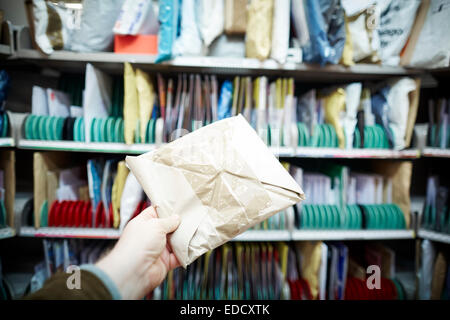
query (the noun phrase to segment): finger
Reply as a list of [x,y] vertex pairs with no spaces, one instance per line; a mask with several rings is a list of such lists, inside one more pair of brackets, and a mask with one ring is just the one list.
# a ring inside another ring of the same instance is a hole
[[165,265],[169,266],[170,264],[170,253],[165,249],[163,249],[160,255],[161,260],[163,261]]
[[181,264],[177,258],[172,252],[169,257],[169,270],[175,269],[176,268],[180,266],[181,266]]
[[155,208],[152,206],[150,206],[143,210],[135,219],[147,220],[157,218],[157,214]]
[[158,219],[159,222],[165,233],[170,233],[176,230],[178,227],[180,223],[180,219],[178,215],[172,215],[166,218],[162,218]]
[[166,243],[166,247],[169,253],[170,251],[170,253],[173,252],[172,248],[169,241],[169,238],[167,238]]

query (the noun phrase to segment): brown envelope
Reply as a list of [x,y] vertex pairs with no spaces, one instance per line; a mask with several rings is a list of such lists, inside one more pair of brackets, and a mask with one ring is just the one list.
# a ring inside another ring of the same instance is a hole
[[5,190],[4,201],[6,212],[7,217],[6,222],[9,227],[14,228],[14,210],[15,196],[16,186],[15,163],[15,154],[13,150],[2,150],[0,153],[0,170],[4,170],[4,182]]
[[304,199],[303,191],[279,162],[253,129],[242,116],[238,116],[222,120],[199,129],[151,152],[136,157],[126,156],[126,163],[134,174],[162,218],[177,214],[181,217],[181,225],[171,236],[169,241],[180,263],[185,267],[206,252],[217,247],[278,212]]

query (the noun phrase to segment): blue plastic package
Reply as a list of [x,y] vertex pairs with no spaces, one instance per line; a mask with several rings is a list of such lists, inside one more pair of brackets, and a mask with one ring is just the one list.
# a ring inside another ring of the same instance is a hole
[[337,64],[340,60],[342,55],[345,43],[346,38],[345,27],[345,12],[341,4],[341,0],[320,0],[320,4],[324,18],[328,25],[327,35],[329,44],[333,48],[332,53],[329,58],[329,62],[333,64]]
[[341,58],[345,42],[345,18],[343,8],[339,0],[306,0],[305,12],[308,24],[310,41],[303,47],[303,58],[305,62],[316,63],[323,65],[327,63],[337,64]]
[[155,119],[155,120],[159,118],[160,116],[160,112],[159,105],[157,101],[157,99],[155,99],[155,101],[152,111],[151,119]]
[[175,41],[177,35],[179,19],[179,4],[180,0],[159,0],[159,16],[160,26],[158,36],[158,55],[155,62],[158,63],[167,60],[171,59],[172,55],[172,47]]
[[[101,198],[106,212],[108,212],[110,206],[112,202],[112,198],[111,196],[112,192],[112,188],[116,171],[114,167],[118,167],[116,161],[110,159],[105,161],[105,165],[103,169],[101,187]],[[105,218],[109,221],[109,215]]]
[[3,102],[6,100],[7,96],[7,92],[10,85],[10,78],[8,74],[5,70],[1,70],[0,73],[0,110],[3,105]]
[[[101,194],[101,186],[103,173],[103,169],[104,163],[100,160],[88,160],[87,164],[88,172],[89,191],[93,210],[94,213],[98,205],[102,201]],[[94,219],[94,215],[92,216],[93,220],[92,223],[95,223]]]
[[218,120],[220,120],[226,118],[231,117],[232,99],[233,91],[233,87],[232,82],[227,80],[222,84],[219,101],[218,108]]
[[372,113],[374,114],[376,123],[382,126],[385,132],[388,139],[389,148],[393,148],[394,142],[393,138],[392,133],[389,127],[388,112],[388,106],[387,97],[390,90],[390,86],[385,86],[377,92],[371,96]]
[[173,44],[172,49],[172,56],[198,56],[202,54],[202,41],[199,28],[197,24],[197,14],[196,9],[199,5],[196,0],[182,0],[181,5],[181,12],[180,33]]
[[303,48],[303,60],[306,62],[318,62],[322,64],[322,65],[326,63],[329,56],[330,56],[332,48],[329,45],[326,32],[326,28],[325,21],[321,13],[319,2],[315,0],[307,0],[305,8],[306,17],[310,35],[310,40]]

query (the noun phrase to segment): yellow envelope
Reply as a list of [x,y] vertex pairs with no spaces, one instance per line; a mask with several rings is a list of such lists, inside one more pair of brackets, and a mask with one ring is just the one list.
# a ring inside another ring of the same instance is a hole
[[350,66],[354,65],[353,56],[353,47],[352,36],[350,31],[349,24],[347,16],[345,18],[345,35],[346,37],[342,55],[340,61],[340,63],[346,66]]
[[206,252],[219,246],[280,211],[304,199],[304,194],[300,187],[279,162],[242,115],[222,120],[201,128],[153,151],[136,157],[127,156],[125,161],[157,209],[159,217],[167,217],[175,213],[181,217],[181,224],[171,236],[169,241],[180,263],[185,267]]
[[273,4],[273,0],[251,0],[249,5],[246,35],[246,57],[251,58],[256,58],[260,60],[268,59],[270,53],[272,37]]
[[141,142],[144,143],[145,142],[146,134],[147,124],[151,116],[153,109],[155,97],[155,92],[153,84],[148,74],[140,69],[137,69],[135,79],[136,77],[136,85],[138,96],[139,108],[140,130],[140,134]]
[[301,277],[307,281],[310,287],[311,293],[314,300],[318,298],[319,290],[319,273],[321,261],[322,249],[322,241],[305,241],[303,242],[297,242],[296,245],[297,253],[301,254]]
[[342,88],[338,88],[325,98],[325,104],[324,102],[325,112],[325,121],[333,126],[336,132],[338,138],[339,148],[345,148],[345,137],[344,132],[342,126],[340,122],[340,113],[345,110],[345,90]]
[[137,92],[135,74],[132,67],[130,63],[126,62],[124,65],[124,108],[123,112],[124,120],[124,138],[126,144],[133,144],[134,140],[135,128],[137,127],[137,123],[139,112],[139,108]]
[[111,195],[111,199],[113,211],[113,227],[118,229],[120,222],[120,213],[119,215],[121,197],[125,184],[125,182],[129,172],[128,168],[126,166],[124,161],[120,161],[117,168],[117,172],[112,188]]

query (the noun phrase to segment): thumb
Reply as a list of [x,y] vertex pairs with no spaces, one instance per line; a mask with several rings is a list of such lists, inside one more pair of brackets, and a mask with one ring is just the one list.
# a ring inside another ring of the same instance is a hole
[[177,215],[172,215],[166,218],[162,218],[158,219],[159,222],[161,226],[165,233],[170,233],[176,230],[178,227],[180,223],[180,217]]

